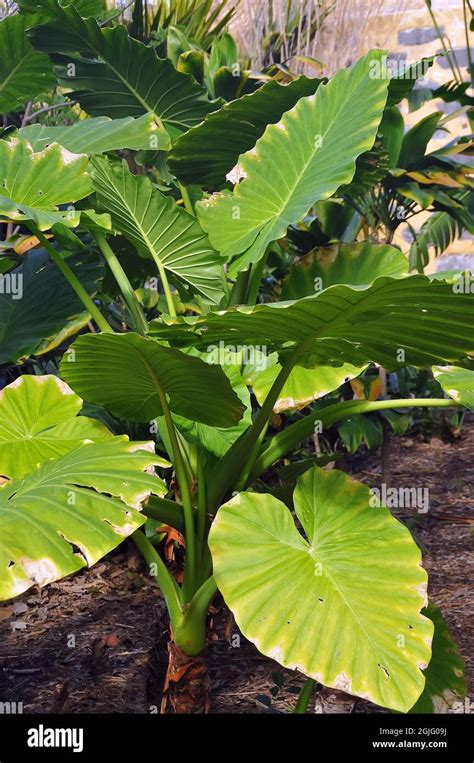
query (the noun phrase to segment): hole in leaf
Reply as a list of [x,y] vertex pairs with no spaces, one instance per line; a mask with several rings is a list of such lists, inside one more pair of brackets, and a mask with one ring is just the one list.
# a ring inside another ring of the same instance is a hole
[[377,663],[377,665],[383,672],[387,681],[390,677],[390,674],[388,670],[383,666],[379,663]]

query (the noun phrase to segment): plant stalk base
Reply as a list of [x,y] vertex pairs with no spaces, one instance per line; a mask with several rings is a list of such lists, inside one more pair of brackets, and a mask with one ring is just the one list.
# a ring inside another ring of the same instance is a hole
[[185,654],[174,641],[169,641],[168,646],[168,666],[163,691],[163,696],[161,706],[161,713],[186,714],[203,714],[209,712],[210,705],[209,698],[209,692],[210,684],[207,664],[203,655],[191,657]]

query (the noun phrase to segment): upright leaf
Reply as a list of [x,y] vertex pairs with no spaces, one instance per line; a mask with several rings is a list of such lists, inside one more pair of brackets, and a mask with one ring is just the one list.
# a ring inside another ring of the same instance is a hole
[[278,122],[284,113],[295,106],[300,98],[314,94],[323,80],[300,77],[287,85],[281,85],[274,81],[270,81],[251,94],[245,95],[224,105],[221,109],[207,115],[202,123],[181,136],[174,145],[169,155],[169,166],[183,184],[195,183],[210,189],[219,189],[224,185],[227,175],[237,163],[239,155],[250,150],[265,131],[267,125]]
[[327,85],[321,85],[315,95],[300,99],[294,108],[286,112],[279,123],[269,125],[253,149],[239,158],[239,167],[244,178],[231,193],[217,194],[197,205],[199,218],[213,245],[229,260],[236,257],[229,270],[232,277],[262,256],[270,242],[283,236],[291,223],[299,222],[316,201],[330,197],[340,185],[349,183],[354,174],[356,158],[373,145],[387,96],[388,80],[370,78],[371,62],[380,58],[381,52],[373,51],[349,69],[339,71]]
[[427,576],[421,565],[421,555],[409,532],[385,507],[372,508],[370,488],[352,480],[342,472],[314,468],[300,476],[294,495],[295,510],[306,537],[300,534],[287,507],[270,495],[247,493],[238,495],[219,509],[211,529],[209,541],[213,559],[215,579],[242,632],[260,651],[286,667],[298,670],[324,684],[365,698],[380,705],[404,712],[408,711],[421,694],[424,684],[423,670],[429,662],[433,624],[419,612],[425,603]]
[[208,238],[195,218],[183,209],[177,206],[173,198],[164,196],[146,177],[132,175],[125,166],[111,163],[105,159],[96,158],[93,163],[95,169],[93,184],[99,205],[111,215],[114,227],[128,238],[141,256],[152,258],[157,265],[180,279],[214,303],[218,303],[222,296],[222,281],[223,265],[222,260],[209,243]]
[[108,116],[115,118],[136,116],[149,112],[164,125],[173,137],[201,122],[205,115],[219,107],[220,101],[209,102],[207,91],[190,76],[177,71],[168,59],[159,59],[154,50],[129,36],[125,27],[101,28],[94,18],[83,19],[72,5],[63,6],[56,0],[37,0],[37,13],[47,12],[54,21],[34,28],[31,32],[32,42],[37,49],[53,54],[62,54],[69,57],[57,71],[59,81],[62,86],[73,89],[69,96],[78,101],[83,109],[92,116]]
[[34,50],[26,34],[26,17],[16,15],[2,19],[0,23],[0,113],[5,114],[9,112],[21,109],[28,101],[33,101],[43,94],[53,89],[57,83],[50,60],[45,54]]

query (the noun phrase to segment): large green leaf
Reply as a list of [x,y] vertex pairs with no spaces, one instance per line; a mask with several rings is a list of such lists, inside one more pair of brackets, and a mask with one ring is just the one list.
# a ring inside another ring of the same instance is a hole
[[137,116],[150,111],[166,128],[173,137],[201,122],[207,113],[220,107],[220,101],[209,101],[206,90],[198,84],[193,77],[178,71],[168,59],[159,59],[154,50],[129,36],[125,27],[101,28],[93,18],[83,19],[73,6],[62,7],[57,0],[37,0],[37,12],[41,13],[44,8],[55,21],[33,29],[31,35],[34,47],[52,54],[64,54],[64,66],[57,70],[59,82],[63,87],[74,88],[69,97],[78,101],[85,111],[94,116],[109,116],[113,118]]
[[115,437],[105,442],[86,444],[56,459],[50,460],[23,480],[13,480],[0,488],[0,601],[19,595],[33,585],[43,586],[96,562],[144,523],[146,518],[137,511],[150,494],[165,495],[166,486],[161,479],[143,472],[157,462],[151,443],[130,443],[126,437]]
[[30,43],[25,31],[26,23],[26,18],[16,15],[3,19],[0,23],[0,113],[5,114],[11,111],[18,110],[29,101],[35,100],[39,96],[55,87],[56,81],[50,60],[46,55],[35,50]]
[[315,467],[300,477],[294,495],[295,510],[306,536],[300,534],[288,509],[279,500],[265,494],[241,493],[220,508],[211,529],[209,541],[213,559],[215,579],[242,632],[262,652],[287,667],[298,670],[324,684],[365,698],[380,705],[401,711],[408,711],[421,694],[424,684],[422,670],[429,662],[433,624],[419,613],[426,599],[427,576],[421,565],[421,555],[409,532],[385,507],[372,508],[370,489],[337,470],[327,472]]
[[[20,287],[19,299],[2,284],[0,291],[0,363],[17,363],[33,354],[42,354],[84,327],[90,319],[89,313],[85,311],[82,303],[54,263],[49,263],[48,256],[42,251],[33,251],[24,256],[24,262],[6,275],[4,283],[8,285],[7,278],[15,288]],[[99,281],[103,274],[102,264],[82,253],[68,258],[68,263],[88,293],[92,296],[96,293]]]
[[[71,203],[86,197],[91,191],[91,181],[86,172],[88,160],[87,155],[74,155],[54,142],[42,151],[34,153],[27,140],[14,137],[7,141],[0,140],[0,217],[19,222],[26,220],[33,220],[40,230],[46,230],[59,222],[71,227],[76,226],[80,219],[80,213],[72,207]],[[59,211],[58,205],[70,204],[71,208]]]
[[22,478],[46,461],[64,454],[77,447],[86,440],[99,441],[113,437],[110,432],[100,421],[77,415],[82,407],[82,400],[62,381],[53,375],[43,376],[23,375],[0,392],[0,475],[10,478]]
[[408,273],[408,261],[402,252],[397,248],[387,245],[372,244],[369,240],[360,243],[336,244],[316,248],[294,262],[289,271],[288,276],[284,279],[281,297],[284,300],[295,299],[311,295],[316,291],[337,284],[344,284],[354,286],[362,286],[371,284],[378,278],[384,276],[399,278]]
[[300,77],[287,85],[281,85],[274,81],[270,81],[252,93],[225,104],[222,109],[207,115],[201,124],[184,134],[176,141],[169,155],[169,166],[183,184],[195,183],[210,189],[219,189],[224,185],[227,173],[236,165],[239,155],[251,149],[264,132],[268,124],[279,122],[284,113],[295,106],[300,98],[314,94],[322,80]]
[[64,356],[60,368],[61,374],[74,390],[88,402],[102,405],[118,416],[140,422],[150,422],[163,413],[161,400],[164,395],[168,395],[170,411],[192,420],[215,426],[229,427],[238,422],[244,412],[244,407],[233,390],[229,381],[219,366],[208,364],[196,357],[191,357],[180,351],[165,347],[154,340],[145,338],[133,333],[123,334],[92,334],[80,336],[71,347],[73,351]]
[[114,164],[103,158],[96,158],[93,162],[95,170],[93,180],[99,206],[110,213],[115,229],[125,235],[136,248],[141,256],[153,258],[157,265],[176,276],[216,304],[222,298],[222,284],[223,260],[209,243],[208,238],[195,218],[183,209],[177,206],[173,198],[164,196],[146,177],[132,175],[126,167],[120,164]]
[[239,255],[228,272],[233,276],[261,257],[270,242],[283,236],[291,223],[299,222],[316,201],[330,197],[341,185],[349,183],[354,174],[356,158],[373,145],[386,100],[388,81],[369,77],[371,61],[380,58],[381,52],[373,51],[349,69],[339,71],[327,85],[321,85],[315,95],[300,99],[294,108],[286,112],[279,123],[269,125],[253,149],[240,157],[238,166],[245,177],[235,188],[233,193],[223,192],[197,204],[199,220],[210,236],[211,244],[229,259]]
[[453,366],[439,366],[432,369],[434,377],[439,383],[445,393],[462,405],[474,411],[474,371],[472,370]]
[[409,712],[413,713],[438,713],[447,712],[454,704],[466,696],[467,686],[464,674],[465,666],[457,645],[452,637],[440,609],[430,600],[427,607],[423,610],[423,614],[431,619],[434,625],[434,634],[432,646],[432,657],[425,673],[426,684],[422,694]]
[[[276,413],[288,410],[297,410],[303,408],[312,402],[337,389],[345,382],[360,375],[366,366],[357,367],[350,364],[345,364],[340,367],[320,366],[315,369],[308,369],[296,366],[285,383],[273,408]],[[282,367],[278,362],[276,364],[255,375],[252,381],[252,388],[259,404],[262,405],[271,387]]]
[[455,361],[474,353],[474,294],[455,294],[450,283],[432,282],[424,276],[412,276],[401,279],[379,278],[371,287],[354,289],[343,285],[333,286],[313,296],[296,301],[237,307],[227,311],[213,313],[195,319],[177,320],[168,326],[161,322],[151,323],[151,332],[174,344],[191,345],[204,348],[221,342],[279,351],[281,357],[298,348],[296,363],[310,368],[316,365],[351,363],[358,366],[374,361],[391,370],[407,365],[426,367],[435,363]]
[[165,149],[169,147],[169,136],[155,121],[153,114],[146,114],[136,119],[129,117],[113,120],[107,117],[100,117],[80,120],[72,125],[51,127],[47,125],[35,124],[19,129],[19,135],[30,143],[34,151],[40,151],[52,142],[60,144],[69,151],[73,153],[99,154],[115,150],[128,149],[136,150],[145,149]]

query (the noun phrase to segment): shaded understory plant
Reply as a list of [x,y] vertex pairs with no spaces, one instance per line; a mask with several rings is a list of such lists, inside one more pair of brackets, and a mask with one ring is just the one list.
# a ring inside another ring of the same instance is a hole
[[[2,261],[2,360],[8,382],[0,397],[0,599],[7,599],[93,564],[129,536],[138,546],[166,601],[171,627],[168,693],[172,708],[179,711],[188,671],[205,651],[208,607],[220,591],[243,634],[264,654],[322,684],[342,689],[396,711],[427,710],[465,691],[461,660],[437,608],[427,600],[427,579],[420,552],[408,529],[383,505],[374,506],[370,489],[337,469],[325,470],[315,457],[294,470],[284,497],[274,492],[268,471],[313,436],[358,415],[418,408],[473,408],[473,293],[451,275],[442,280],[409,274],[408,260],[396,247],[363,236],[368,227],[358,218],[351,236],[330,236],[322,247],[307,244],[328,226],[328,204],[340,205],[337,229],[351,224],[345,205],[352,185],[372,176],[367,162],[389,109],[413,87],[414,77],[398,82],[384,76],[382,51],[374,51],[327,81],[299,77],[284,85],[272,79],[249,94],[227,102],[210,98],[206,87],[111,22],[100,25],[88,11],[52,0],[22,0],[20,14],[0,22],[0,34],[21,44],[14,81],[4,79],[0,105],[6,116],[0,147],[0,214],[6,229]],[[405,368],[432,369],[443,391],[438,398],[341,399],[341,386],[378,367],[393,373]],[[39,99],[55,76],[62,96],[80,105],[80,118],[71,125],[16,124],[15,109]],[[184,563],[167,564],[159,541],[170,527],[180,535]],[[194,694],[191,710],[202,710],[206,697]],[[303,710],[313,685],[309,682],[297,708]],[[283,426],[274,427],[275,413],[288,415]]]

